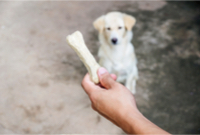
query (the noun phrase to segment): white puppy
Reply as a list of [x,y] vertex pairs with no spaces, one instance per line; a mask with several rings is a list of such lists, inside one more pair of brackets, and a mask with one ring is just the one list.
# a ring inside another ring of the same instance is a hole
[[134,51],[134,47],[131,42],[133,34],[132,31],[131,31],[136,22],[135,18],[129,15],[123,13],[117,12],[111,12],[107,14],[100,17],[95,20],[93,24],[95,28],[99,31],[99,38],[101,46],[100,47],[98,53],[98,55],[100,59],[99,64],[104,67],[110,72],[108,73],[113,73],[117,75],[117,81],[123,83],[133,94],[136,92],[135,88],[138,77],[137,61],[136,56]]

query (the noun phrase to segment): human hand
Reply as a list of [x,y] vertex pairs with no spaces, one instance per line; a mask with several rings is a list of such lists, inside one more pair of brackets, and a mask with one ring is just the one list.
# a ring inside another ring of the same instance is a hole
[[98,73],[100,84],[98,85],[94,84],[90,79],[89,74],[86,74],[82,82],[82,86],[88,95],[90,99],[92,104],[92,108],[111,121],[122,128],[123,129],[128,132],[129,128],[130,128],[128,122],[127,124],[127,120],[129,117],[130,113],[136,113],[140,112],[137,109],[134,97],[130,91],[125,87],[119,83],[115,81],[117,77],[113,74],[110,75],[106,70],[105,68],[99,68]]

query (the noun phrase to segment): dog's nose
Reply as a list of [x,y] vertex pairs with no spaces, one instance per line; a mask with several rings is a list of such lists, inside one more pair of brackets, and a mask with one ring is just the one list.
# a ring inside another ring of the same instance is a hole
[[116,44],[118,40],[116,39],[118,38],[112,38],[111,40],[113,44]]

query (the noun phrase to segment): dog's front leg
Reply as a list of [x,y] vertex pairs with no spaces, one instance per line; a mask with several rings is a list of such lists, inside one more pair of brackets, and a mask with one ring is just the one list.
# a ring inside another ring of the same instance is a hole
[[136,81],[138,78],[138,71],[136,66],[133,70],[128,76],[126,80],[125,86],[134,94],[136,93]]
[[133,76],[129,76],[129,77],[126,81],[125,85],[134,95],[136,92],[136,88],[135,90],[136,84],[136,80],[134,80]]

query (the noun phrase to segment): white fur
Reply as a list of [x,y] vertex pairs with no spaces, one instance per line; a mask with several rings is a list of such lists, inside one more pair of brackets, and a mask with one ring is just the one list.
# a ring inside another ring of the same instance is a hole
[[[113,73],[117,75],[117,81],[125,84],[125,85],[133,94],[137,91],[135,89],[136,85],[136,81],[138,78],[137,59],[134,51],[134,47],[131,42],[133,34],[132,31],[126,30],[126,28],[123,17],[127,14],[125,14],[118,12],[111,12],[104,16],[103,17],[103,30],[99,31],[99,38],[101,46],[100,47],[98,53],[99,59],[100,57],[99,64],[107,69],[109,73]],[[117,44],[116,45],[112,44],[111,39],[113,38],[117,38],[118,40]],[[108,27],[112,28],[110,29],[112,30],[107,30]],[[123,28],[119,30],[119,26]],[[94,24],[95,26],[95,21]]]

